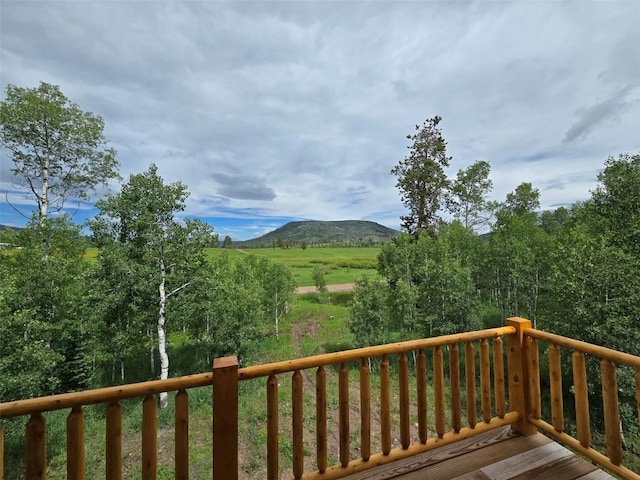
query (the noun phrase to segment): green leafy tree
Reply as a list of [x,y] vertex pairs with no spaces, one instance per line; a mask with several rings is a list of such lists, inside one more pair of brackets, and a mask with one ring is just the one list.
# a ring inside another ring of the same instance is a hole
[[572,219],[571,212],[564,207],[560,207],[552,211],[544,211],[540,216],[540,227],[547,233],[551,235],[555,235],[563,231],[563,230],[571,225]]
[[539,190],[533,187],[531,183],[523,182],[517,186],[515,190],[507,194],[506,200],[501,206],[498,212],[498,223],[502,222],[506,217],[525,216],[534,217],[536,211],[540,206],[540,194]]
[[13,162],[11,170],[20,186],[29,190],[36,200],[40,220],[45,219],[50,211],[60,211],[70,197],[87,199],[90,191],[116,177],[118,164],[114,149],[107,147],[107,141],[103,135],[104,125],[102,118],[90,112],[83,111],[63,94],[58,86],[41,82],[37,88],[22,88],[11,84],[7,86],[5,100],[0,103],[0,145],[8,152]]
[[388,341],[390,323],[389,301],[388,297],[389,291],[385,283],[379,280],[371,280],[365,277],[357,283],[350,309],[349,327],[354,339],[354,346],[361,347],[382,344]]
[[610,241],[640,259],[640,154],[632,155],[624,154],[617,158],[609,157],[605,163],[605,169],[598,175],[599,185],[593,193],[593,205],[603,228],[612,233]]
[[479,301],[473,279],[475,271],[474,261],[480,240],[468,229],[458,222],[451,224],[442,224],[435,236],[419,234],[417,240],[407,235],[401,235],[382,247],[378,260],[378,271],[387,283],[389,291],[389,311],[391,327],[398,339],[414,338],[462,331],[478,326],[477,306]]
[[226,235],[223,241],[223,248],[232,248],[233,243],[231,237],[228,235]]
[[[86,322],[88,307],[86,302],[87,294],[85,278],[88,265],[83,259],[86,245],[81,236],[79,228],[71,223],[67,216],[50,219],[34,219],[18,236],[17,240],[22,248],[15,253],[0,252],[0,275],[2,282],[0,297],[0,335],[3,340],[0,344],[0,400],[14,400],[20,398],[78,390],[86,387],[90,381],[89,349],[90,325]],[[42,253],[46,245],[47,254]]]
[[537,326],[537,315],[541,288],[548,273],[548,250],[550,246],[550,238],[540,227],[536,210],[539,206],[539,190],[534,188],[531,183],[521,183],[514,191],[507,194],[505,203],[501,204],[496,215],[496,223],[489,239],[489,250],[486,264],[487,270],[485,275],[492,290],[492,296],[500,310],[500,317],[503,319],[509,316],[521,316],[531,319],[534,325]]
[[322,294],[327,291],[326,285],[326,281],[324,269],[321,265],[315,265],[313,273],[313,277],[314,283],[318,292]]
[[486,226],[490,219],[490,204],[487,199],[487,196],[491,190],[493,185],[489,178],[490,170],[490,164],[485,161],[477,161],[466,169],[458,171],[456,180],[453,183],[451,190],[453,196],[452,201],[452,211],[455,217],[467,228],[478,229]]
[[[211,239],[211,228],[199,221],[187,219],[182,223],[177,221],[176,214],[184,210],[188,193],[185,186],[179,182],[166,185],[157,172],[157,167],[152,164],[147,172],[131,176],[120,193],[97,202],[100,213],[91,224],[94,235],[100,244],[118,249],[120,255],[127,260],[137,281],[153,284],[156,290],[156,328],[160,361],[160,379],[168,379],[169,363],[166,340],[167,303],[192,284],[192,276],[205,265],[204,247]],[[167,405],[167,395],[160,395],[161,406]]]
[[416,125],[416,133],[406,137],[414,143],[409,147],[410,153],[391,170],[391,174],[398,177],[396,186],[400,190],[402,202],[409,210],[409,214],[401,217],[402,227],[409,233],[413,235],[420,231],[425,231],[434,235],[440,222],[439,210],[448,203],[450,183],[444,169],[449,166],[451,158],[446,155],[446,143],[438,126],[441,120],[438,115],[424,122],[422,126]]

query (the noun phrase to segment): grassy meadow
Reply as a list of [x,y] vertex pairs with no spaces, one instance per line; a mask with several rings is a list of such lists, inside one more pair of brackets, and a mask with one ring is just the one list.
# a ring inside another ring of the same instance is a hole
[[259,255],[283,263],[291,269],[297,286],[314,286],[313,276],[314,268],[318,265],[323,266],[327,285],[334,284],[354,283],[361,279],[363,275],[372,276],[376,275],[377,256],[380,251],[380,247],[323,247],[302,249],[298,247],[285,249],[275,248],[260,248],[243,250],[215,248],[207,249],[207,254],[212,258],[225,252],[232,257],[243,255]]

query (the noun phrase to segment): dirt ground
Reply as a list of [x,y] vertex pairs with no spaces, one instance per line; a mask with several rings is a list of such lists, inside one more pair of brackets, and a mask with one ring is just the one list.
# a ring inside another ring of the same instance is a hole
[[[326,287],[328,292],[351,291],[355,290],[355,283],[349,283],[345,284],[341,284],[327,285]],[[309,293],[313,293],[317,291],[316,286],[306,286],[302,287],[297,287],[295,293],[300,294]]]

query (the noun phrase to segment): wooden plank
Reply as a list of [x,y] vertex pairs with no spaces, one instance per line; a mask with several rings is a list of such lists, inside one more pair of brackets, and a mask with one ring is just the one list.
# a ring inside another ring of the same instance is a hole
[[[496,444],[505,445],[507,441],[523,438],[514,433],[510,426],[499,428],[447,445],[404,459],[399,460],[375,469],[361,472],[348,477],[349,480],[375,480],[391,478],[418,470],[422,471],[426,467],[451,459],[461,464],[458,457],[483,447],[489,447]],[[552,441],[541,435],[531,437],[535,441],[548,442]]]
[[546,464],[533,469],[527,472],[511,478],[509,480],[573,480],[577,476],[587,474],[597,469],[597,467],[572,454],[572,455]]
[[550,440],[542,435],[536,435],[528,437],[516,437],[481,448],[476,444],[477,449],[464,454],[458,458],[451,458],[415,471],[405,476],[399,477],[403,480],[440,479],[458,478],[463,475],[467,478],[489,478],[479,469],[508,457],[528,451],[551,442]]
[[477,470],[460,476],[454,477],[450,480],[491,480],[486,475],[479,470]]
[[481,471],[492,480],[508,480],[551,462],[574,455],[570,451],[555,442],[552,442],[547,444],[498,462],[482,468]]
[[385,465],[416,456],[431,450],[435,450],[471,437],[477,436],[486,432],[506,426],[513,426],[519,418],[519,414],[515,412],[508,412],[503,419],[493,418],[490,424],[480,423],[473,430],[464,426],[459,433],[447,432],[442,438],[432,437],[424,445],[418,442],[414,443],[406,450],[399,447],[392,449],[389,454],[379,453],[373,454],[370,459],[366,462],[359,458],[351,461],[346,468],[336,465],[327,469],[325,473],[311,472],[305,474],[302,480],[335,480],[369,470],[375,467]]
[[583,476],[581,476],[575,479],[576,480],[615,480],[615,477],[612,476],[602,470],[597,469],[590,473]]

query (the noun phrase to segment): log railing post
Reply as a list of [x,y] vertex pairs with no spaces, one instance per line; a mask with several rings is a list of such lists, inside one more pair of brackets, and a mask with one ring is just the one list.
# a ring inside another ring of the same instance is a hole
[[238,480],[238,362],[236,356],[215,359],[213,365],[213,478],[234,480]]
[[26,471],[25,480],[46,479],[46,418],[39,413],[36,413],[31,415],[26,427],[26,443],[27,447],[26,458]]
[[512,425],[512,428],[522,435],[527,436],[535,434],[537,431],[536,427],[528,421],[529,413],[529,399],[528,390],[529,384],[528,373],[527,348],[525,347],[524,334],[527,329],[531,329],[531,322],[525,319],[516,317],[506,319],[506,325],[515,327],[516,332],[507,337],[507,349],[509,392],[509,405],[511,411],[517,411],[520,415],[520,419],[516,423]]

